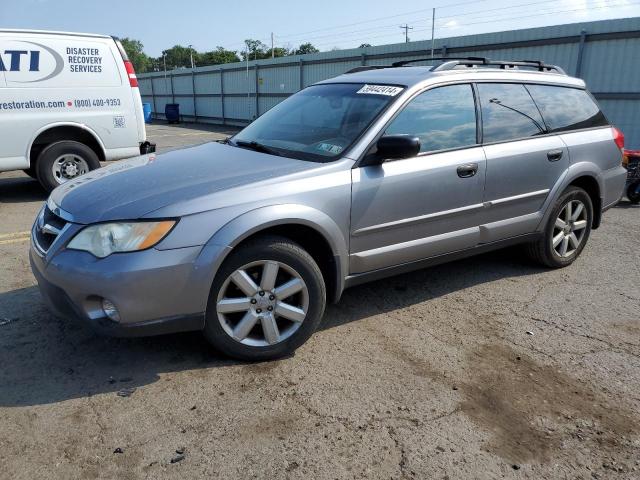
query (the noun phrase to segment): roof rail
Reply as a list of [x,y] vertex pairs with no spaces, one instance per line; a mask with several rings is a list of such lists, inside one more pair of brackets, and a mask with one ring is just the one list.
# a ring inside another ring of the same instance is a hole
[[409,60],[400,61],[392,63],[391,67],[400,67],[412,63],[427,61],[428,62],[435,62],[456,61],[460,61],[462,65],[462,61],[485,62],[488,60],[483,57],[435,57],[433,58],[424,58]]
[[481,60],[469,59],[471,60],[460,60],[446,61],[443,63],[432,68],[432,71],[441,71],[452,70],[462,65],[466,67],[485,66],[490,66],[497,67],[504,70],[510,69],[531,68],[541,72],[550,72],[554,71],[559,74],[566,75],[566,72],[560,67],[555,65],[547,64],[541,61],[531,60],[506,61],[485,59]]
[[470,68],[480,66],[490,66],[497,67],[504,70],[514,68],[532,68],[542,72],[549,72],[554,71],[562,75],[566,75],[565,71],[559,66],[548,64],[538,60],[523,60],[511,61],[493,60],[483,57],[440,57],[436,58],[426,58],[394,62],[391,67],[400,67],[411,63],[422,62],[440,62],[439,64],[432,67],[431,71],[441,71],[452,70],[461,66]]
[[345,74],[357,73],[357,72],[373,70],[379,69],[390,68],[392,67],[389,65],[371,65],[369,66],[361,66],[355,67],[345,72]]

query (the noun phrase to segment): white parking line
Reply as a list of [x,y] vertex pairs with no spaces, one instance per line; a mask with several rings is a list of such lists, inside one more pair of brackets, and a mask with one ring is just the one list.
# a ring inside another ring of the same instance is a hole
[[30,235],[30,231],[24,231],[20,232],[16,232],[4,234],[0,234],[0,240],[17,238],[20,237],[25,237],[26,235],[27,239]]
[[18,238],[6,240],[0,240],[0,245],[12,244],[17,243],[25,242],[29,240],[31,238],[29,237],[25,237],[23,238]]

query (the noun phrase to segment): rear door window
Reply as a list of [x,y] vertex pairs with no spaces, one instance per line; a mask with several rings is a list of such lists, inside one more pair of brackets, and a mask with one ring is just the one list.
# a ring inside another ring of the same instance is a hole
[[474,96],[471,85],[466,84],[439,87],[428,90],[415,97],[398,115],[392,122],[385,131],[386,135],[404,134],[419,137],[421,144],[421,152],[426,152],[467,147],[476,144],[476,120]]
[[534,99],[551,131],[556,132],[604,126],[609,124],[596,103],[585,90],[567,87],[542,85],[527,85],[526,87]]
[[525,87],[521,84],[477,83],[480,99],[482,112],[483,142],[488,143],[506,141],[530,137],[546,133],[546,128],[539,111]]

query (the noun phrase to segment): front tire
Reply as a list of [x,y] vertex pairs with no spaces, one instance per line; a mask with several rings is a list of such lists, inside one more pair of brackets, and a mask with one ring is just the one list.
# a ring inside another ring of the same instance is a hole
[[326,303],[326,290],[322,274],[314,258],[300,246],[283,237],[265,236],[251,241],[230,254],[216,275],[209,295],[204,332],[205,337],[217,349],[227,355],[241,360],[254,361],[271,360],[291,354],[309,338],[317,328],[322,318]]
[[36,165],[37,178],[41,184],[47,191],[51,191],[58,186],[78,176],[100,167],[99,159],[95,152],[85,144],[74,141],[60,141],[51,144],[44,148],[38,157]]
[[593,206],[590,198],[586,191],[578,187],[572,186],[565,191],[555,203],[542,236],[539,240],[527,245],[529,256],[538,263],[551,268],[560,268],[565,267],[573,263],[581,253],[587,243],[591,230],[593,218]]

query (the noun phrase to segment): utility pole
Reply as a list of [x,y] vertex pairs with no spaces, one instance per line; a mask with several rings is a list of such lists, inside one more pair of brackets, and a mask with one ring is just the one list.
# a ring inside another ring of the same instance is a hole
[[406,25],[402,25],[398,28],[404,29],[405,31],[405,43],[407,43],[409,42],[408,31],[409,30],[414,28],[407,25],[409,24],[404,24]]
[[193,47],[190,43],[188,46],[190,53],[190,57],[191,69],[193,70],[195,66],[194,64],[193,51]]
[[274,35],[272,31],[271,33],[271,57],[273,60],[274,56]]
[[431,58],[434,58],[435,35],[435,22],[436,10],[437,9],[433,8],[432,13],[432,32]]
[[164,70],[165,88],[166,91],[168,91],[167,80],[166,58],[166,51],[163,51],[162,55],[163,59]]
[[247,110],[249,113],[249,118],[251,118],[250,88],[249,85],[249,57],[250,53],[249,48],[249,44],[248,39],[246,42],[245,40],[246,46],[246,73],[247,95]]

